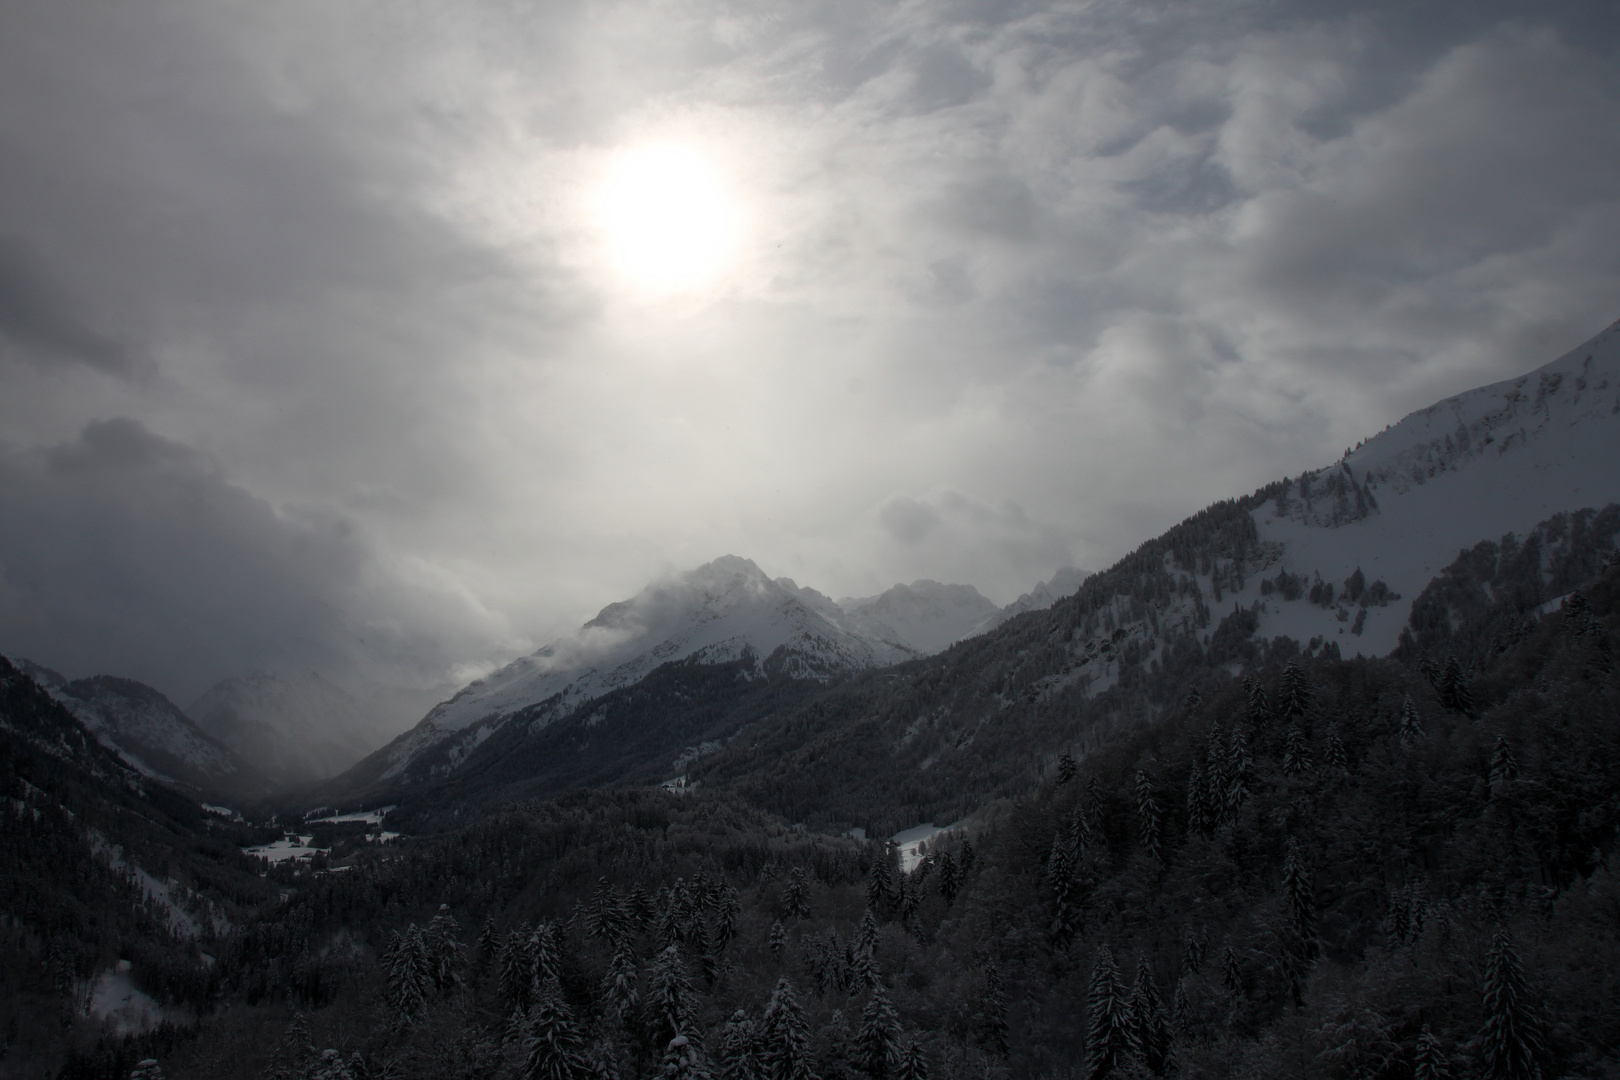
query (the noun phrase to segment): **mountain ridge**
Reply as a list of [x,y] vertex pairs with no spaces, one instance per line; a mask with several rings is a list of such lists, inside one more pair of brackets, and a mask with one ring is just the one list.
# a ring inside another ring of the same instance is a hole
[[63,706],[104,744],[141,775],[177,784],[214,798],[254,799],[266,795],[269,785],[256,769],[227,746],[207,733],[161,692],[135,680],[105,674],[70,680],[53,670],[26,659],[15,658],[12,665]]

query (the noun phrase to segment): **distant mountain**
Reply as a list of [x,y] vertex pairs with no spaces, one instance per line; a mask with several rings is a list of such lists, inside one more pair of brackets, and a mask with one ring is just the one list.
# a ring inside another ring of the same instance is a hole
[[225,679],[202,694],[188,711],[202,731],[256,767],[258,771],[279,787],[307,784],[333,776],[381,746],[397,729],[369,710],[349,692],[317,674],[295,675],[257,673]]
[[577,631],[473,683],[434,709],[416,726],[361,763],[344,780],[353,785],[447,773],[516,715],[536,731],[589,701],[636,684],[664,664],[725,665],[742,662],[747,675],[824,680],[914,657],[919,651],[897,640],[868,637],[844,628],[845,613],[824,595],[786,579],[774,580],[748,559],[729,555],[649,587],[631,599],[609,605]]
[[34,681],[81,722],[95,737],[143,775],[177,783],[211,798],[258,798],[268,791],[266,781],[230,749],[199,729],[178,707],[157,690],[136,681],[104,675],[70,681],[58,673],[28,660],[15,660],[15,667]]
[[970,585],[943,584],[930,580],[917,580],[908,585],[899,584],[875,597],[840,599],[837,603],[839,625],[851,632],[871,639],[899,643],[923,655],[939,652],[963,638],[981,630],[985,621],[997,615],[1001,609]]
[[1048,608],[1057,602],[1078,592],[1090,572],[1072,567],[1066,567],[1058,570],[1049,581],[1037,584],[1031,591],[1022,595],[1001,609],[1004,616],[1009,617],[1031,611]]

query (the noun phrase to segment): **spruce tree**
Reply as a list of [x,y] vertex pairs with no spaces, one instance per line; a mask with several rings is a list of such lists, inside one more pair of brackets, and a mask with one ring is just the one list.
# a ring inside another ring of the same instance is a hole
[[1150,857],[1156,861],[1161,858],[1160,843],[1160,809],[1154,795],[1152,784],[1144,770],[1138,770],[1136,775],[1135,790],[1138,813],[1139,830],[1143,848]]
[[893,897],[892,858],[886,847],[881,847],[873,862],[869,876],[867,890],[867,907],[869,911],[876,912],[880,918],[887,918],[892,909]]
[[1251,681],[1246,679],[1244,683],[1247,697],[1247,720],[1258,729],[1263,729],[1272,717],[1272,711],[1264,687],[1257,681]]
[[1186,803],[1188,832],[1207,835],[1213,827],[1213,823],[1208,812],[1208,798],[1205,789],[1205,776],[1202,763],[1194,759],[1189,776]]
[[1326,743],[1324,758],[1324,766],[1332,775],[1345,776],[1350,772],[1348,757],[1336,725],[1329,727]]
[[1438,690],[1442,703],[1447,708],[1471,717],[1473,710],[1471,695],[1467,686],[1467,678],[1457,658],[1454,654],[1448,658],[1440,678]]
[[1543,1054],[1540,1028],[1520,961],[1505,928],[1498,927],[1486,961],[1483,994],[1484,1024],[1479,1037],[1483,1060],[1483,1080],[1538,1080],[1541,1074],[1539,1060]]
[[1290,661],[1284,669],[1281,679],[1282,713],[1291,720],[1299,720],[1307,713],[1313,700],[1314,695],[1303,669],[1297,661]]
[[780,961],[781,954],[787,943],[786,931],[780,920],[774,921],[770,930],[768,943],[773,956]]
[[1223,950],[1222,963],[1222,983],[1233,997],[1242,996],[1243,986],[1243,975],[1236,952],[1232,945],[1228,943]]
[[987,965],[985,971],[985,988],[982,1004],[980,1035],[982,1042],[995,1053],[1004,1055],[1008,1052],[1010,1028],[1007,1017],[1007,1003],[1003,981],[998,966],[992,962]]
[[911,875],[901,874],[899,881],[899,917],[902,925],[912,932],[917,932],[917,911],[920,898],[918,885],[913,882]]
[[780,979],[765,1008],[760,1023],[760,1055],[768,1080],[814,1080],[810,1051],[810,1035],[807,1022],[788,979],[784,976]]
[[939,887],[940,893],[947,906],[952,904],[959,890],[960,881],[955,859],[950,851],[943,851],[939,857]]
[[1057,782],[1059,786],[1065,786],[1074,779],[1077,769],[1075,760],[1069,752],[1065,751],[1059,758],[1057,772]]
[[857,990],[874,986],[877,981],[876,953],[879,931],[877,921],[869,907],[862,917],[852,948],[853,985]]
[[603,998],[609,1013],[623,1018],[631,1014],[639,998],[637,986],[637,962],[629,941],[618,943],[612,954],[602,987]]
[[684,913],[675,888],[667,888],[660,891],[656,939],[660,950],[679,944],[685,937]]
[[803,867],[796,867],[790,872],[788,885],[784,894],[783,907],[786,916],[802,920],[810,917],[811,911],[808,880]]
[[1144,954],[1139,960],[1135,983],[1128,1008],[1128,1019],[1134,1051],[1139,1061],[1155,1075],[1164,1075],[1170,1050],[1171,1034],[1147,958]]
[[630,917],[618,892],[604,876],[599,881],[587,906],[584,923],[587,936],[614,944],[628,936]]
[[1296,719],[1291,721],[1287,729],[1283,767],[1284,774],[1296,776],[1306,773],[1311,767],[1308,742],[1301,724]]
[[871,989],[867,1004],[863,1010],[856,1039],[858,1064],[872,1077],[881,1079],[890,1075],[900,1062],[900,1028],[897,1015],[881,983],[877,983]]
[[1413,1072],[1413,1080],[1450,1080],[1449,1061],[1441,1048],[1438,1040],[1432,1033],[1428,1024],[1424,1024],[1416,1042]]
[[1414,703],[1409,694],[1404,697],[1399,723],[1398,738],[1403,749],[1409,750],[1424,737],[1425,731]]
[[649,1033],[655,1046],[665,1045],[678,1035],[689,1033],[693,1012],[693,987],[680,958],[678,946],[670,944],[655,958],[649,971],[647,997],[647,1010]]
[[758,1036],[755,1024],[748,1017],[744,1010],[738,1008],[724,1026],[719,1054],[721,1067],[720,1074],[722,1080],[765,1080],[764,1067],[760,1060],[757,1042]]
[[667,1044],[658,1075],[663,1080],[711,1080],[713,1075],[697,1041],[683,1034],[677,1036]]
[[412,1024],[425,1012],[428,995],[433,985],[433,969],[422,931],[412,922],[404,934],[397,934],[387,957],[388,971],[389,999],[404,1024]]
[[894,1080],[928,1080],[929,1072],[927,1058],[922,1045],[915,1037],[907,1036],[902,1041],[899,1058],[899,1063],[894,1072]]
[[560,982],[563,974],[560,933],[554,923],[548,920],[539,924],[531,934],[528,950],[533,984],[538,987],[551,982]]
[[1053,916],[1049,928],[1053,941],[1060,945],[1066,944],[1076,929],[1074,903],[1074,863],[1076,855],[1072,836],[1061,828],[1054,837],[1051,851],[1047,859],[1046,878],[1054,898]]
[[542,989],[528,1017],[527,1032],[519,1075],[525,1080],[586,1080],[591,1070],[584,1054],[583,1040],[568,1007],[555,983],[549,983]]
[[1184,934],[1182,967],[1189,973],[1197,973],[1201,968],[1204,956],[1206,941],[1202,933],[1196,935],[1190,925]]
[[464,948],[458,937],[459,925],[450,912],[448,904],[441,904],[438,912],[430,922],[423,936],[434,988],[442,993],[461,983],[457,969],[461,962]]
[[1099,949],[1092,973],[1087,996],[1087,1080],[1098,1080],[1126,1061],[1132,1050],[1130,1020],[1124,984],[1109,948],[1105,943]]
[[1177,980],[1172,1001],[1171,1014],[1171,1023],[1173,1034],[1179,1038],[1185,1034],[1191,1019],[1191,1007],[1187,987],[1187,979],[1184,977]]
[[533,987],[532,966],[528,949],[528,934],[520,927],[508,933],[500,955],[500,981],[501,995],[509,1011],[526,1012],[533,1000]]
[[[308,1080],[356,1080],[349,1063],[345,1062],[338,1050],[329,1048],[324,1050],[307,1075]],[[149,1071],[141,1075],[141,1080],[164,1080],[161,1071]],[[131,1073],[131,1080],[137,1080],[137,1074]]]
[[1291,838],[1288,844],[1282,880],[1282,887],[1288,909],[1290,931],[1301,954],[1309,963],[1313,963],[1318,954],[1316,907],[1310,873],[1297,843]]
[[1245,800],[1252,782],[1253,765],[1246,733],[1241,724],[1235,726],[1231,734],[1225,772],[1225,788],[1223,794],[1223,820],[1230,821],[1235,819]]
[[741,905],[740,898],[735,888],[727,886],[720,895],[717,912],[716,928],[718,946],[724,948],[734,938],[741,915]]
[[1499,734],[1490,762],[1489,781],[1494,794],[1504,786],[1517,780],[1519,775],[1518,762],[1505,734]]
[[494,959],[499,950],[499,940],[492,917],[486,917],[481,927],[476,946],[479,960],[482,964],[487,964]]

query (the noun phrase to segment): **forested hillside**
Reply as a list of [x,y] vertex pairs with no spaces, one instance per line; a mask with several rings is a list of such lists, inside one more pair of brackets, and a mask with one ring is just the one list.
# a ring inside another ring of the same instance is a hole
[[[522,804],[398,849],[370,850],[344,873],[275,872],[291,896],[233,932],[214,969],[217,1008],[160,1062],[168,1076],[1075,1077],[1131,1076],[1516,1077],[1609,1074],[1620,1065],[1616,845],[1620,744],[1620,566],[1613,565],[1544,614],[1520,612],[1515,629],[1468,663],[1260,656],[1242,677],[1212,669],[1193,694],[1078,760],[1061,758],[1048,779],[962,834],[948,835],[908,874],[879,845],[788,828],[720,791],[600,790]],[[69,1076],[113,1076],[132,1064],[109,1043],[73,1064]]]
[[0,816],[0,1016],[5,1016],[0,1076],[51,1076],[64,1046],[95,1037],[97,1023],[86,1017],[106,976],[127,960],[129,988],[167,1006],[177,1022],[213,1005],[216,992],[203,951],[276,894],[238,847],[263,832],[206,812],[194,802],[135,772],[40,687],[0,657],[0,778],[6,798]]

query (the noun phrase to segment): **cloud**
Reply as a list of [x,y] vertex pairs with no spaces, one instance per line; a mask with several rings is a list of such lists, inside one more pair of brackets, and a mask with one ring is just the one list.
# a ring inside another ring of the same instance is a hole
[[27,242],[15,237],[0,236],[0,338],[10,342],[16,355],[35,362],[77,362],[113,374],[127,376],[151,371],[151,361],[142,350],[118,341],[93,328],[80,316],[70,295],[55,282],[38,255]]
[[874,564],[899,579],[906,575],[972,583],[1003,604],[1055,569],[1072,564],[1072,552],[1060,528],[1035,520],[1017,503],[1005,499],[992,505],[948,488],[919,497],[901,494],[890,496],[876,507],[873,519],[887,544],[873,547]]
[[[187,687],[250,668],[341,655],[355,668],[474,670],[556,637],[660,575],[734,552],[835,596],[924,577],[968,582],[1007,600],[1069,560],[1095,569],[1210,501],[1319,464],[1414,407],[1539,364],[1613,320],[1620,280],[1620,94],[1614,77],[1620,22],[1583,3],[1432,5],[1115,0],[1096,3],[758,4],[459,5],[163,3],[98,10],[21,0],[0,18],[0,352],[0,420],[6,648]],[[702,294],[648,302],[614,276],[589,213],[592,186],[622,148],[661,140],[699,147],[724,175],[744,226],[738,261]]]
[[0,601],[0,652],[33,656],[77,674],[110,671],[145,679],[186,701],[223,674],[268,668],[318,668],[340,677],[378,674],[384,662],[405,659],[420,666],[441,662],[432,642],[390,634],[384,608],[371,596],[377,560],[350,521],[327,513],[278,509],[228,480],[216,463],[189,447],[158,436],[130,418],[91,423],[73,441],[35,451],[7,450],[0,459]]

